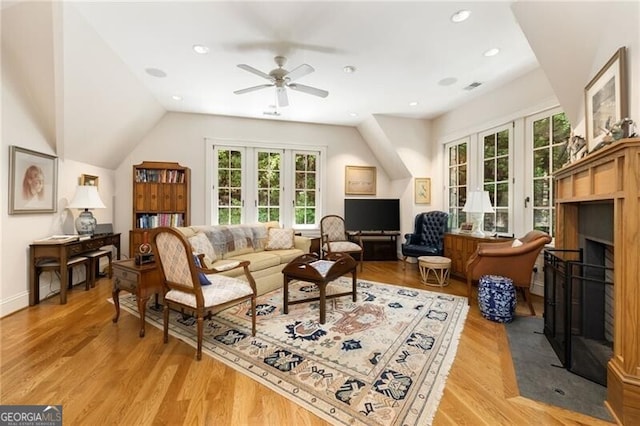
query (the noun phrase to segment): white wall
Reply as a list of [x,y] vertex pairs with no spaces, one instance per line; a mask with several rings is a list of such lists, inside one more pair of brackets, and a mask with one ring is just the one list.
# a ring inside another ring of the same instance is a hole
[[[86,164],[58,158],[57,212],[44,214],[28,214],[8,215],[8,195],[6,190],[0,202],[2,228],[1,228],[0,317],[28,306],[28,273],[29,245],[33,240],[43,238],[52,234],[75,233],[73,222],[79,211],[66,209],[69,201],[73,196],[81,174],[87,174],[99,177],[99,193],[107,208],[92,212],[99,222],[111,222],[113,216],[114,172]],[[50,155],[57,155],[52,146],[56,145],[46,137],[41,123],[23,95],[26,91],[22,88],[16,87],[22,82],[10,80],[8,73],[2,72],[2,144],[0,160],[0,170],[6,171],[0,174],[0,187],[9,188],[9,146],[14,145]],[[49,294],[49,282],[44,278],[41,287],[41,295]],[[59,288],[59,283],[54,279],[53,288]]]
[[[319,146],[327,146],[327,182],[323,191],[325,214],[343,214],[344,184],[345,165],[377,166],[377,197],[397,197],[388,178],[356,129],[352,127],[298,123],[181,113],[168,113],[130,153],[116,171],[117,207],[115,226],[119,232],[127,233],[132,226],[132,166],[143,161],[172,161],[191,168],[191,224],[205,224],[205,177],[206,173],[205,154],[205,138],[224,140]],[[123,241],[128,241],[128,235],[123,235]]]
[[501,87],[436,118],[432,121],[433,137],[440,143],[448,143],[477,132],[483,131],[509,122],[515,119],[538,112],[558,104],[553,91],[542,69],[539,68]]

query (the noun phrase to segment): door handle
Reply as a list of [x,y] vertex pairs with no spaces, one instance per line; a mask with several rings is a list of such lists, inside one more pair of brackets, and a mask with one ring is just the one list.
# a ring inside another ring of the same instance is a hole
[[527,196],[526,198],[525,196],[524,203],[524,207],[527,208],[528,206],[528,204],[531,200],[529,196]]

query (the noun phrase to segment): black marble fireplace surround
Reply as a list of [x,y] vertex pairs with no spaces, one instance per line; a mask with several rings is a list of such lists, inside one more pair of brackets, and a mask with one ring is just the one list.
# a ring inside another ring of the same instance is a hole
[[603,203],[584,203],[580,205],[579,224],[580,250],[550,249],[544,251],[545,306],[544,313],[544,333],[564,367],[570,371],[605,386],[607,382],[607,363],[612,356],[613,338],[613,204],[609,202]]

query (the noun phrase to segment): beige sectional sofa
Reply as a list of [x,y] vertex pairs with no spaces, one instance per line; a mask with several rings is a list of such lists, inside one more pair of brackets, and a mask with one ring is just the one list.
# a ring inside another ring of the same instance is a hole
[[[200,225],[178,228],[189,240],[195,253],[204,253],[205,265],[209,268],[224,269],[225,265],[230,265],[237,261],[249,261],[251,273],[256,282],[258,296],[283,286],[282,269],[292,260],[298,256],[309,252],[311,242],[309,238],[294,235],[293,229],[281,229],[277,223],[258,223],[247,225],[214,225],[206,226]],[[223,274],[242,278],[244,274],[242,268],[222,272]]]

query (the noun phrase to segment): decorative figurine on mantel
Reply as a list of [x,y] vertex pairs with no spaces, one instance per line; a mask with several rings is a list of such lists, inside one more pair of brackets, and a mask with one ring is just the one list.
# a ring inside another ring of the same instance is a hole
[[568,159],[564,165],[572,164],[582,158],[587,154],[587,147],[585,138],[579,135],[573,135],[567,140],[566,149]]
[[613,140],[617,140],[636,136],[635,129],[635,123],[629,118],[623,118],[623,119],[613,124],[610,129],[611,136],[613,137]]

